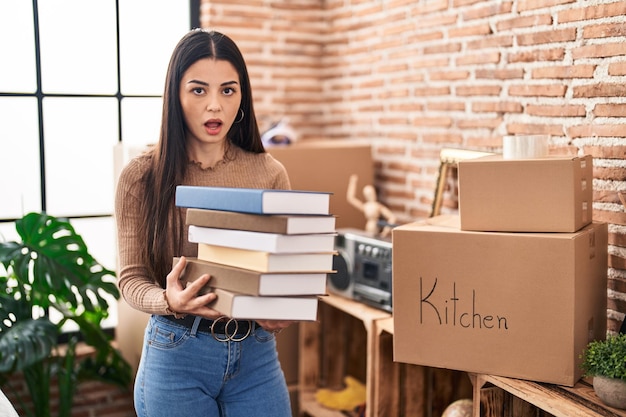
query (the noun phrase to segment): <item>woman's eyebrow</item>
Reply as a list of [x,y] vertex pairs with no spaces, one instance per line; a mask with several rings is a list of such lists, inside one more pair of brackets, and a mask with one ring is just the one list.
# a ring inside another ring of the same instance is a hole
[[[192,79],[187,82],[187,84],[193,84],[191,83],[199,84],[205,86],[209,86],[209,83],[203,81]],[[225,86],[229,85],[238,84],[238,82],[234,80],[230,81],[228,81],[221,84],[221,86]]]

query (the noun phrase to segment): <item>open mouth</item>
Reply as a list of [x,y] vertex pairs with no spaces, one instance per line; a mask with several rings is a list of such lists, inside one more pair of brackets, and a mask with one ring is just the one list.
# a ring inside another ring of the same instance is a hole
[[204,125],[208,132],[217,132],[221,129],[222,123],[222,122],[217,120],[213,120],[205,123]]

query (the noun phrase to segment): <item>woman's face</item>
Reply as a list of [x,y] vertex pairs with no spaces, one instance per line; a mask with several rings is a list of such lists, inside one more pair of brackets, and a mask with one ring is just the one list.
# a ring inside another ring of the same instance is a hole
[[193,142],[200,144],[219,143],[225,141],[227,133],[236,119],[241,116],[239,111],[241,100],[241,88],[238,73],[232,64],[228,61],[205,58],[197,61],[188,68],[181,78],[180,87],[180,101],[187,130],[186,137],[188,143]]

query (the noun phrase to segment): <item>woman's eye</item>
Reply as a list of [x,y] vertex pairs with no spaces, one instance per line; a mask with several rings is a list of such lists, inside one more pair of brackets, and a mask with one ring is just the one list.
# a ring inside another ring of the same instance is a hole
[[200,87],[195,87],[197,88],[193,88],[192,91],[194,94],[199,95],[203,93],[204,91],[204,89]]
[[223,94],[226,95],[230,95],[234,94],[235,90],[233,88],[227,87],[225,89],[224,87]]

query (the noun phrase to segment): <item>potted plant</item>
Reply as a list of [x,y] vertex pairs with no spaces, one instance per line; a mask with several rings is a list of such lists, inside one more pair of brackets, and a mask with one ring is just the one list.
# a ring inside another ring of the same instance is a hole
[[583,353],[581,367],[585,372],[585,376],[589,376],[593,377],[593,384],[594,390],[600,399],[607,405],[618,408],[626,409],[626,334],[619,334],[615,335],[610,335],[604,340],[598,340],[590,342]]
[[[133,380],[130,366],[111,342],[111,338],[101,327],[102,320],[108,316],[109,305],[105,298],[106,293],[118,299],[119,293],[114,281],[115,273],[105,268],[90,255],[85,243],[69,223],[43,213],[30,213],[14,223],[22,242],[0,242],[0,385],[5,389],[12,389],[27,416],[51,417],[50,383],[56,380],[58,387],[58,417],[69,417],[78,383],[83,380],[98,380],[128,388]],[[32,403],[31,408],[10,383],[10,377],[17,372],[22,372]],[[73,334],[63,345],[58,341],[62,326],[67,322],[75,322],[80,334]],[[84,343],[94,348],[94,354],[81,356],[76,353],[80,335]],[[51,308],[60,313],[61,320],[52,321],[47,313]]]

